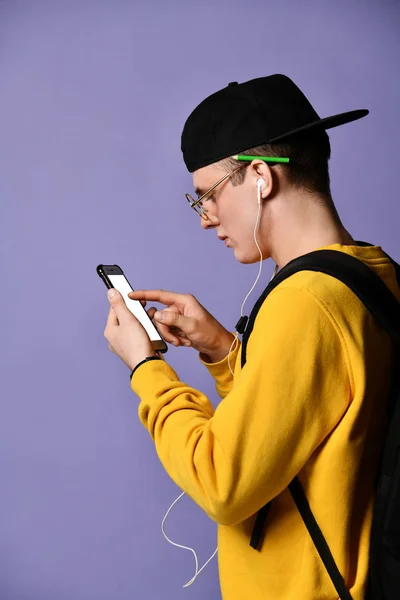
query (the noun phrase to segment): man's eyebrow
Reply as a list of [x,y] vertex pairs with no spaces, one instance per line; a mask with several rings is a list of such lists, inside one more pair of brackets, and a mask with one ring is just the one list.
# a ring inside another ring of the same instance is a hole
[[199,196],[203,195],[205,192],[206,191],[201,188],[196,187],[195,189],[195,193]]

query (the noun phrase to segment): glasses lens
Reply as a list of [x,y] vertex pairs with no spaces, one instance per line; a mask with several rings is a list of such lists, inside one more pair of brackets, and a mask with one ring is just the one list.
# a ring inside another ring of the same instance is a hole
[[202,202],[196,204],[197,200],[194,199],[190,194],[186,194],[186,198],[188,201],[190,205],[203,219],[208,220],[208,218],[204,209],[202,205]]

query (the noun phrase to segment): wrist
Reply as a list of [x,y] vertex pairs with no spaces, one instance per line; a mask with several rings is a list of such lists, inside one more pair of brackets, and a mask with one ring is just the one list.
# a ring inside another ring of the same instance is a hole
[[[217,347],[213,350],[206,353],[201,353],[200,357],[204,362],[209,363],[216,363],[221,361],[225,359],[228,355],[231,349],[234,350],[236,346],[233,342],[235,338],[234,334],[229,334],[223,342]],[[237,338],[236,341],[237,344]]]
[[155,353],[150,355],[149,355],[144,358],[136,363],[131,370],[130,379],[132,379],[132,377],[138,367],[147,362],[154,360],[163,360]]

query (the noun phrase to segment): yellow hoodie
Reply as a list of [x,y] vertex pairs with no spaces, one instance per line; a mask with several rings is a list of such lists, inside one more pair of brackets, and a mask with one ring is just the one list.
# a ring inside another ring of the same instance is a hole
[[[205,395],[182,381],[166,361],[151,361],[141,366],[132,377],[131,388],[140,397],[139,416],[155,443],[157,454],[171,478],[218,524],[219,572],[223,600],[334,600],[338,597],[287,488],[291,480],[298,475],[313,512],[354,600],[364,599],[368,560],[369,540],[378,457],[382,445],[385,404],[390,382],[391,343],[388,334],[380,328],[356,295],[341,282],[326,274],[303,270],[286,279],[269,295],[259,311],[247,348],[247,362],[242,370],[240,364],[241,344],[231,355],[231,365],[235,364],[234,377],[229,372],[227,359],[206,366],[215,379],[217,392],[223,400],[215,410]],[[361,247],[336,244],[325,247],[358,257],[378,274],[400,302],[400,292],[393,267],[379,246]],[[249,542],[257,511],[272,499],[263,543],[259,552],[250,547]]]

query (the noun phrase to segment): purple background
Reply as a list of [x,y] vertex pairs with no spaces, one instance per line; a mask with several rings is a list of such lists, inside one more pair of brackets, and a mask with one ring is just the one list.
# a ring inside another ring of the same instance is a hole
[[[2,293],[1,303],[0,528],[0,596],[2,600],[140,600],[220,597],[216,558],[189,589],[181,589],[194,573],[193,554],[170,546],[162,537],[160,521],[179,491],[160,465],[152,442],[137,418],[138,399],[129,388],[129,371],[109,349],[103,334],[109,307],[105,287],[94,270],[99,263],[120,263],[134,287],[161,288],[193,293],[228,329],[234,329],[242,302],[258,273],[258,265],[241,266],[211,232],[204,232],[183,197],[192,187],[180,153],[180,135],[186,117],[202,99],[228,83],[279,72],[290,75],[306,93],[321,117],[351,109],[370,108],[370,117],[330,132],[333,154],[331,166],[333,196],[345,224],[355,238],[382,245],[395,259],[400,259],[398,186],[399,94],[399,2],[391,1],[237,1],[168,2],[3,0],[0,4],[0,166]],[[216,548],[216,527],[187,496],[172,511],[165,528],[174,541],[197,548],[201,566]],[[205,392],[217,404],[214,385],[193,349],[170,349],[167,357],[182,379]],[[265,263],[262,278],[246,305],[247,314],[272,273],[272,261]]]

